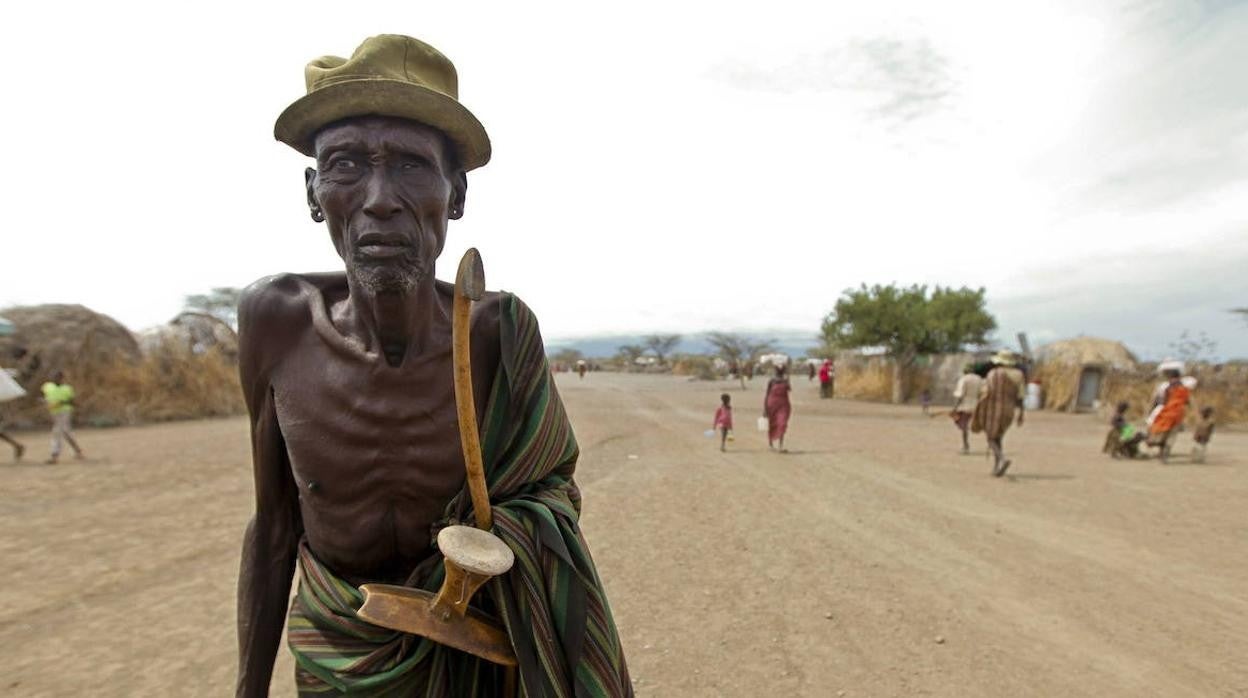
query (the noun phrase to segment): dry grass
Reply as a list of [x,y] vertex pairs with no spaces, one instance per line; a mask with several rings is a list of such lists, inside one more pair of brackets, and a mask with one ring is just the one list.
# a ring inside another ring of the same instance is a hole
[[892,394],[892,384],[894,367],[891,362],[872,360],[853,364],[846,361],[838,361],[834,389],[837,397],[877,401],[890,401]]
[[709,356],[690,354],[682,354],[671,358],[671,371],[673,375],[695,377],[701,380],[714,380],[719,377],[718,373],[714,368],[714,358]]
[[[834,391],[838,397],[884,402],[892,402],[892,384],[895,368],[894,362],[883,357],[871,357],[865,358],[840,355],[836,360],[837,372]],[[925,364],[917,364],[910,367],[905,376],[905,393],[911,401],[917,400],[924,390],[931,390],[935,401],[939,403],[944,397],[941,391],[942,386],[936,374],[938,367],[929,361]],[[944,392],[951,392],[955,378],[944,388]]]
[[[1079,378],[1082,371],[1081,367],[1055,362],[1038,363],[1032,370],[1032,379],[1039,381],[1043,388],[1043,406],[1047,409],[1064,409],[1068,406],[1074,404],[1077,396]],[[1110,371],[1106,377],[1106,388],[1110,385],[1117,373]]]
[[[240,414],[245,410],[235,363],[227,356],[215,349],[196,354],[184,342],[165,340],[153,347],[136,362],[123,357],[85,359],[65,367],[68,380],[77,393],[76,421],[82,425],[109,426]],[[5,420],[18,426],[47,425],[49,416],[34,395],[6,404]],[[32,393],[37,393],[37,386],[27,386]]]

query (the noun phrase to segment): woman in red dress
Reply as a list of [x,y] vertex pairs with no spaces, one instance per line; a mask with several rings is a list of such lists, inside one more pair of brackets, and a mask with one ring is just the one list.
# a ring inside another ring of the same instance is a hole
[[791,388],[784,365],[776,365],[775,370],[775,376],[768,381],[763,412],[768,421],[768,430],[769,446],[773,450],[777,448],[782,452],[787,452],[784,446],[784,439],[791,413],[791,406],[789,396]]

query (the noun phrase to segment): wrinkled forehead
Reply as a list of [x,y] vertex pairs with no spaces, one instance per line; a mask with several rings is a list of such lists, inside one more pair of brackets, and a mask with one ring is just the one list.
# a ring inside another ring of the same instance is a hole
[[324,153],[340,150],[362,151],[372,153],[382,153],[401,152],[422,154],[446,163],[453,162],[453,151],[446,135],[439,130],[422,123],[402,118],[379,116],[364,116],[345,119],[326,126],[315,135],[314,144],[318,160]]

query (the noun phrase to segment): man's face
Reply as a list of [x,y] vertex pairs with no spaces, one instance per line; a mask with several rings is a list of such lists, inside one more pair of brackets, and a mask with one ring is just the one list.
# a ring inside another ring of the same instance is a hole
[[414,121],[384,117],[365,117],[336,123],[322,130],[315,139],[317,171],[308,176],[309,197],[321,208],[336,248],[346,264],[347,274],[372,292],[405,292],[433,275],[435,262],[444,245],[448,219],[461,216],[466,181],[441,133]]

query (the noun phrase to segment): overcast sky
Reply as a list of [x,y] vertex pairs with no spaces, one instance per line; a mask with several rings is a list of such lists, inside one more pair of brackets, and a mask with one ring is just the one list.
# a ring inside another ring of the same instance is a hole
[[461,99],[484,123],[494,143],[494,161],[470,175],[465,218],[454,223],[439,275],[447,278],[467,245],[481,249],[490,286],[516,292],[537,310],[548,339],[606,332],[816,328],[843,289],[865,282],[985,286],[1004,341],[1025,329],[1035,343],[1080,333],[1121,339],[1143,356],[1160,357],[1184,329],[1209,333],[1223,358],[1248,356],[1248,324],[1225,311],[1248,301],[1248,3],[1174,0],[1038,2],[631,2],[611,8],[597,3],[390,3],[20,3],[7,8],[0,39],[9,69],[5,105],[0,305],[79,301],[136,329],[165,321],[179,310],[182,296],[281,272],[339,268],[325,230],[307,218],[301,171],[310,161],[271,138],[275,116],[303,92],[302,65],[321,54],[349,55],[366,35],[410,33],[443,50],[459,67]]

